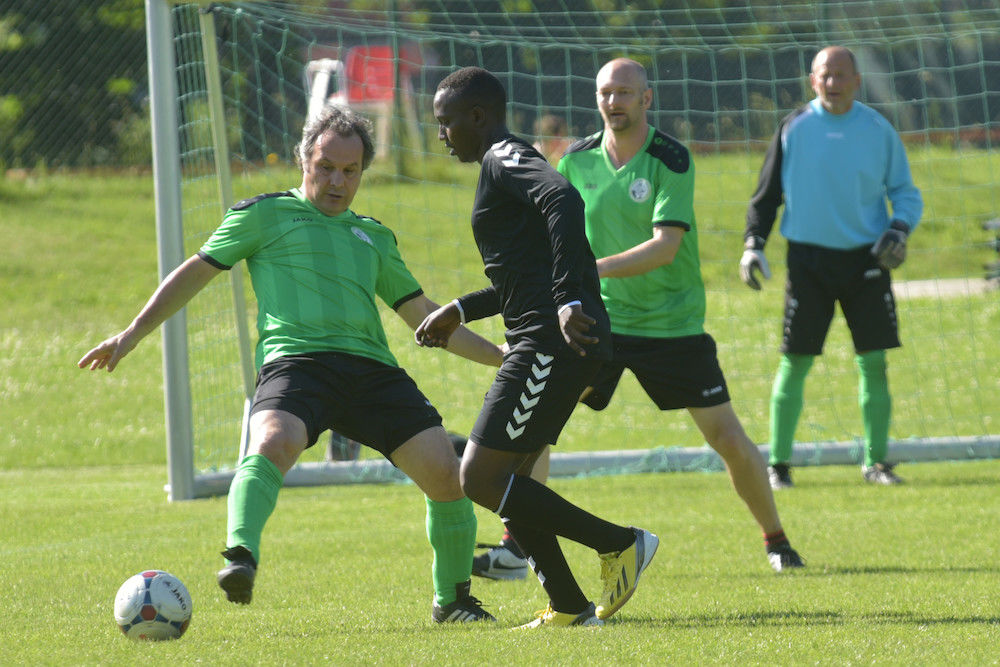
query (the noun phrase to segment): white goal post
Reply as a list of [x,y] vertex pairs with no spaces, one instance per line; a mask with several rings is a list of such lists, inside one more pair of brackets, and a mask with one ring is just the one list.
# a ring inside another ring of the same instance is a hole
[[[185,260],[181,211],[181,168],[177,127],[175,69],[172,23],[169,0],[146,0],[150,100],[159,274],[161,280]],[[189,374],[186,318],[183,309],[163,325],[163,360],[168,470],[167,488],[170,500],[182,500],[211,494],[196,479],[193,455],[192,411]],[[209,14],[202,12],[200,18],[220,213],[224,214],[233,201],[233,192],[222,95],[215,41],[214,22]],[[242,271],[236,267],[229,272],[235,316],[233,326],[237,337],[243,390],[245,396],[239,453],[241,457],[246,450],[248,413],[255,380],[252,343],[249,330]]]

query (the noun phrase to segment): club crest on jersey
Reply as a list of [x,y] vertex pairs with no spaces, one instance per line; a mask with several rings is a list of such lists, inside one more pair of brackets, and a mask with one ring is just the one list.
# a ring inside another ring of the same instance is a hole
[[629,194],[634,202],[641,203],[647,200],[650,196],[652,192],[652,187],[650,182],[644,178],[638,178],[629,185]]
[[369,245],[374,246],[373,242],[365,232],[357,227],[352,227],[351,230],[354,235],[361,240]]

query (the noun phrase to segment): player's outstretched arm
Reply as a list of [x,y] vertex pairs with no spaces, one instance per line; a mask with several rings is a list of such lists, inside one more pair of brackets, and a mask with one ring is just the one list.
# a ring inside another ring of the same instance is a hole
[[461,316],[457,307],[453,302],[440,307],[423,294],[400,305],[396,312],[415,332],[414,336],[418,345],[429,347],[444,347],[449,351],[470,360],[487,365],[499,367],[503,357],[501,348],[461,325]]
[[94,370],[106,368],[109,372],[113,371],[121,359],[134,349],[142,339],[180,309],[221,271],[196,255],[188,259],[164,279],[146,304],[130,325],[123,331],[105,340],[85,354],[78,362],[78,368]]

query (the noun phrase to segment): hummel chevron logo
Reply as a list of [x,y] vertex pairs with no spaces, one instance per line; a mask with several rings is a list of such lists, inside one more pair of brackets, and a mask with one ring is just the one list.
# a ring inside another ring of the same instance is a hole
[[545,380],[536,384],[529,378],[526,381],[526,386],[529,391],[533,394],[537,394],[541,392],[544,388],[546,384]]
[[554,357],[536,352],[536,359],[532,366],[532,376],[525,379],[525,391],[519,396],[519,401],[524,411],[515,406],[512,416],[512,421],[507,422],[506,431],[512,441],[524,433],[527,421],[532,417],[534,407],[540,399],[540,395],[546,385],[546,379],[551,371],[550,365]]
[[510,422],[506,426],[506,431],[510,439],[513,440],[520,436],[525,430],[526,426],[522,426],[518,428],[514,428]]
[[532,369],[534,375],[538,378],[544,378],[548,376],[551,370],[551,368],[540,369],[537,365],[533,364]]
[[511,153],[513,149],[512,145],[508,143],[501,149],[493,151],[495,155],[500,158],[510,158],[501,161],[504,166],[509,167],[518,166],[521,155],[519,152],[515,152]]
[[531,412],[529,411],[522,414],[516,406],[513,413],[513,418],[518,424],[522,424],[530,418]]
[[503,166],[508,167],[513,167],[518,165],[521,156],[519,152],[515,152],[511,158],[506,160],[502,161]]

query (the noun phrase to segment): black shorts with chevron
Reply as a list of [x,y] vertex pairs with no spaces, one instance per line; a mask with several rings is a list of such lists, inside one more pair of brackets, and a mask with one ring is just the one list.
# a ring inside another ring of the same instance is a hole
[[530,351],[513,351],[506,355],[493,383],[485,397],[483,407],[470,434],[470,440],[478,445],[496,450],[532,453],[549,444],[555,444],[562,429],[572,413],[583,390],[589,385],[602,363],[598,360],[569,354],[551,355]]

